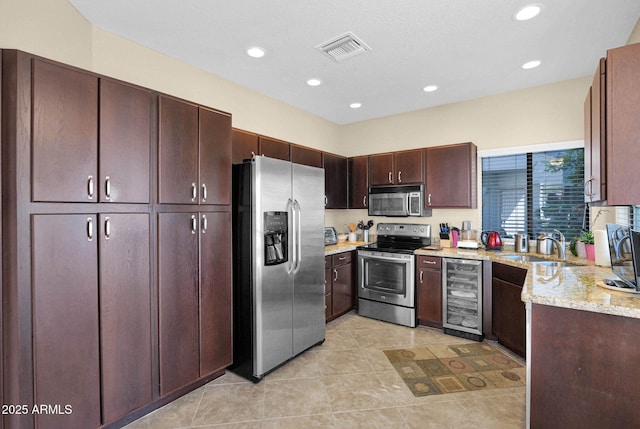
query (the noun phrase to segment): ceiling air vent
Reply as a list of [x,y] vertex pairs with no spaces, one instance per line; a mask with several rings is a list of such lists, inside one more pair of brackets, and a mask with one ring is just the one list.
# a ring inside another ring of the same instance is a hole
[[316,48],[337,62],[341,61],[345,59],[371,50],[372,49],[351,32],[348,32],[344,34],[323,43],[319,44]]

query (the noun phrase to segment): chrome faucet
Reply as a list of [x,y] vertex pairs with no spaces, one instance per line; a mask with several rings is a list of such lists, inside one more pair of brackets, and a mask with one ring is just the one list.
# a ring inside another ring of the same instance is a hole
[[566,260],[566,245],[565,238],[563,233],[556,229],[552,231],[559,236],[559,240],[552,236],[550,237],[544,237],[543,240],[551,240],[555,244],[557,251],[558,256],[562,261]]

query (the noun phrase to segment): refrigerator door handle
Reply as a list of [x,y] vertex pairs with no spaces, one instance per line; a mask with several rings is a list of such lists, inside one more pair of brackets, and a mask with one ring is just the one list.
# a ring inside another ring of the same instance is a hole
[[289,265],[286,270],[287,274],[291,274],[294,270],[296,258],[295,243],[295,234],[293,233],[295,225],[295,210],[292,199],[290,197],[287,201],[286,211],[290,214],[291,218],[291,235],[290,233],[292,245],[289,254],[291,256],[288,265]]
[[293,204],[293,208],[294,212],[297,211],[297,216],[293,217],[296,222],[295,229],[293,234],[294,238],[295,258],[295,266],[293,270],[294,274],[298,272],[300,267],[302,242],[301,237],[301,220],[302,214],[300,205],[298,201],[294,200]]

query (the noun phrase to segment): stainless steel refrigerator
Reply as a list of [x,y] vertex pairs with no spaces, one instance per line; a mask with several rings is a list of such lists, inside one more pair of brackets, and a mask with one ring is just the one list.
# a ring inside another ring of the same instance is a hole
[[257,382],[266,374],[280,365],[311,347],[324,341],[325,335],[324,234],[324,170],[261,156],[258,156],[233,167],[234,324],[234,363],[230,370]]

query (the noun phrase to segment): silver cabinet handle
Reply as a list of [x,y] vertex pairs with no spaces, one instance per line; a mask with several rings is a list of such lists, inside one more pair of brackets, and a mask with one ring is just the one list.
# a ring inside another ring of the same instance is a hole
[[393,183],[392,171],[391,173],[391,170],[388,174],[388,179],[389,183]]
[[92,241],[93,239],[93,220],[90,216],[88,219],[87,217],[87,233],[88,241]]
[[191,233],[194,234],[196,233],[197,229],[197,217],[196,215],[192,215],[191,218]]
[[111,228],[110,223],[111,225],[110,219],[109,217],[105,217],[105,221],[104,228],[105,239],[109,239],[110,237],[110,232]]
[[195,182],[192,182],[191,187],[191,198],[192,202],[195,202],[197,198],[197,186]]
[[365,206],[367,206],[366,200],[367,196],[365,196],[367,195],[363,196],[363,206],[367,207]]
[[326,207],[328,203],[328,198],[325,194],[324,201],[324,206]]
[[87,185],[87,189],[88,197],[89,199],[93,199],[94,193],[94,180],[92,175],[90,175],[88,176]]
[[207,189],[206,184],[203,183],[202,186],[202,202],[206,202],[207,196]]
[[107,176],[105,178],[105,197],[108,201],[111,197],[111,183],[110,178],[111,177]]
[[340,260],[338,261],[342,261],[346,260],[346,256],[341,257],[337,258]]
[[435,265],[436,263],[435,261],[425,260],[423,260],[423,263],[428,264],[430,264]]
[[202,232],[203,234],[206,233],[208,225],[208,221],[206,216],[204,213],[202,216]]
[[338,279],[338,273],[337,269],[332,270],[334,271],[334,279],[332,280],[337,281]]
[[398,174],[398,183],[401,183],[402,182],[401,177],[401,171],[399,171]]
[[424,272],[422,271],[420,271],[420,274],[419,279],[420,283],[423,283],[423,276]]
[[428,205],[431,206],[431,195],[433,194],[429,193],[428,196]]

